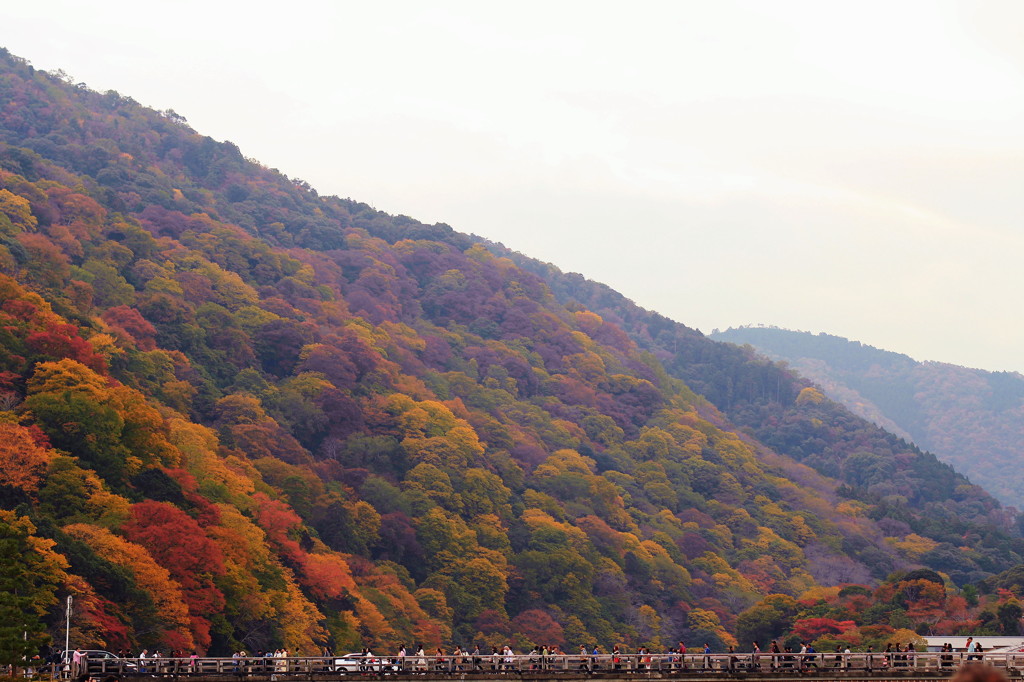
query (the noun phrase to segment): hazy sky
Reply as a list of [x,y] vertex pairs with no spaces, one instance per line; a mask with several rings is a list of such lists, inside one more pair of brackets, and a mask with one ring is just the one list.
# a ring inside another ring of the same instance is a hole
[[547,2],[166,2],[4,2],[0,44],[46,71],[59,68],[98,91],[114,89],[157,109],[173,108],[201,133],[238,143],[243,153],[319,189],[428,222],[441,221],[615,287],[638,303],[703,331],[755,322],[832,333],[916,357],[990,369],[1024,371],[1024,266],[1024,2],[855,1]]

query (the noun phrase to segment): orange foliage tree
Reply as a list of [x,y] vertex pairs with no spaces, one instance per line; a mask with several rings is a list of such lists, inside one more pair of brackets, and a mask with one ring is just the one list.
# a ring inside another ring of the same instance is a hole
[[37,492],[47,468],[54,455],[53,451],[36,443],[30,430],[21,426],[0,421],[0,485],[9,485],[31,495]]

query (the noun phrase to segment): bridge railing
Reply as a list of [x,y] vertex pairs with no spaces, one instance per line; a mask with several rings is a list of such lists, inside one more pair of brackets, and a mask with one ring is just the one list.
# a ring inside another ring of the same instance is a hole
[[696,673],[718,671],[750,674],[795,671],[933,671],[952,670],[966,663],[981,662],[1009,669],[1024,669],[1024,653],[906,652],[778,654],[764,653],[697,653],[605,654],[507,655],[500,653],[389,656],[275,657],[241,657],[85,659],[79,666],[66,668],[63,676],[75,678],[87,673],[91,677],[114,675],[121,677],[141,676],[194,677],[227,676],[241,677],[314,676],[337,676],[343,674],[435,674],[553,672],[574,673],[607,672],[627,674],[646,674],[652,672]]

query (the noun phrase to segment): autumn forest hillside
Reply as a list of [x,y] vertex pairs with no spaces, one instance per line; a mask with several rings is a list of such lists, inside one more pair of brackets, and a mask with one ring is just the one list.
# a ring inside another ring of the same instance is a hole
[[849,413],[788,370],[639,308],[604,288],[443,226],[383,214],[353,200],[321,196],[306,184],[246,158],[235,145],[204,137],[173,111],[155,112],[116,92],[99,93],[5,53],[0,54],[0,548],[6,557],[0,579],[16,581],[20,602],[0,601],[29,630],[60,631],[64,595],[75,599],[72,641],[88,647],[194,650],[219,654],[284,646],[298,652],[421,644],[666,646],[684,638],[723,646],[760,629],[868,639],[904,629],[1015,626],[997,610],[1011,601],[1024,546],[1014,514],[944,463]]
[[823,388],[827,394],[863,416],[905,436],[965,473],[1004,503],[1019,508],[1024,507],[1024,475],[1018,466],[1024,440],[1024,376],[1014,372],[992,372],[937,362],[919,362],[907,356],[823,333],[814,334],[769,327],[744,327],[722,331],[714,338],[740,344],[748,343],[761,353],[785,362]]

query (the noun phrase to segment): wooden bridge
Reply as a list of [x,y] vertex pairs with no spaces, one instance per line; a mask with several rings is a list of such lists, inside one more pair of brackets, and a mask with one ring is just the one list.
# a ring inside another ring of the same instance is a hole
[[344,679],[431,682],[435,681],[470,680],[502,682],[508,680],[561,680],[567,682],[597,679],[609,682],[628,682],[640,679],[689,680],[754,680],[820,682],[842,680],[880,682],[900,680],[906,682],[946,679],[963,665],[982,663],[1001,669],[1010,679],[1024,681],[1024,653],[993,653],[930,652],[876,653],[758,654],[717,654],[529,655],[475,654],[395,657],[367,656],[302,657],[162,658],[86,659],[74,669],[65,669],[62,676],[83,682],[142,677],[197,682],[326,682]]

